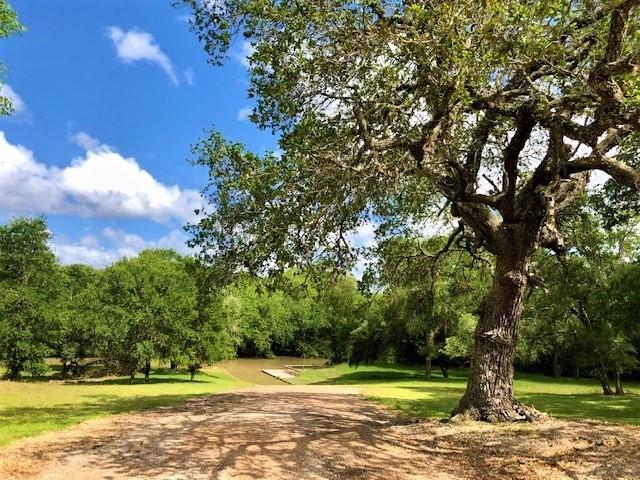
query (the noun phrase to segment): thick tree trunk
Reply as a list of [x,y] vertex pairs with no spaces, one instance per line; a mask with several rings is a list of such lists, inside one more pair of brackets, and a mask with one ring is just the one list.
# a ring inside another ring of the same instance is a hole
[[194,380],[197,368],[195,365],[190,365],[189,369],[190,373],[190,381],[193,382]]
[[524,299],[529,273],[529,259],[527,255],[503,254],[497,256],[492,289],[485,301],[475,333],[475,340],[466,392],[453,414],[460,414],[473,419],[492,422],[532,420],[540,415],[535,410],[526,408],[514,399],[513,390],[514,365],[518,323],[522,315]]

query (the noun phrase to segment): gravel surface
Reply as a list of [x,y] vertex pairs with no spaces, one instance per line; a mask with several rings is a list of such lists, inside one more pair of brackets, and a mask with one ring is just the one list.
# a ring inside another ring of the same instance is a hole
[[70,429],[20,441],[0,450],[0,479],[92,480],[97,479],[279,479],[313,480],[318,479],[605,479],[640,479],[640,428],[592,422],[549,421],[535,424],[494,425],[467,423],[416,422],[364,399],[357,389],[331,386],[259,386],[196,399],[177,406],[89,421]]

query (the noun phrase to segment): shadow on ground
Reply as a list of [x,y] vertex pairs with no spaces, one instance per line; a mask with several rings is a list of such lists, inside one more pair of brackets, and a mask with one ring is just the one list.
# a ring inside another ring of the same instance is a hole
[[592,423],[549,422],[537,425],[512,425],[496,427],[484,424],[461,425],[432,422],[416,423],[356,396],[282,391],[268,393],[248,391],[215,395],[140,414],[123,416],[95,425],[86,424],[47,442],[33,442],[0,451],[0,477],[41,478],[60,480],[103,478],[175,478],[374,479],[436,478],[443,479],[510,478],[640,478],[640,429]]

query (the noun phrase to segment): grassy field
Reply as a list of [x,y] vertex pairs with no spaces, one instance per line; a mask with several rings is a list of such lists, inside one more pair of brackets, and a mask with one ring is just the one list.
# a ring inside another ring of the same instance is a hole
[[[445,380],[436,371],[433,380],[425,381],[421,368],[393,365],[360,366],[356,369],[345,364],[341,364],[328,368],[305,371],[296,379],[296,383],[342,384],[362,387],[369,398],[397,408],[411,415],[427,418],[443,418],[448,416],[463,393],[466,385],[466,372],[453,370],[449,379]],[[640,425],[640,383],[626,383],[626,389],[629,394],[622,397],[607,397],[602,395],[599,384],[594,379],[576,379],[565,378],[557,379],[536,374],[516,374],[515,390],[517,399],[555,417],[570,418],[585,418]]]
[[[187,374],[156,369],[149,384],[143,384],[142,378],[137,378],[135,385],[130,385],[128,377],[112,377],[73,382],[55,381],[52,377],[14,382],[0,381],[0,447],[17,439],[64,428],[90,418],[175,404],[193,397],[247,385],[219,367],[208,367],[191,383]],[[411,415],[426,418],[440,418],[447,417],[464,391],[466,380],[465,371],[455,369],[448,380],[441,378],[438,371],[431,381],[425,381],[420,368],[394,365],[362,366],[355,369],[343,363],[329,368],[306,370],[296,379],[297,383],[336,384],[360,386],[369,398],[397,408]],[[599,384],[591,379],[558,379],[532,374],[518,374],[516,382],[516,394],[520,400],[556,417],[596,419],[640,425],[640,383],[626,383],[629,394],[623,397],[606,397],[601,394]]]
[[129,384],[129,377],[113,377],[82,381],[76,383],[38,380],[25,380],[18,382],[0,381],[0,446],[20,438],[36,435],[43,432],[61,429],[88,419],[119,413],[175,404],[196,396],[208,394],[241,386],[245,384],[218,368],[212,367],[197,375],[194,382],[189,382],[189,375],[167,371],[154,372],[148,385],[139,377],[134,385]]

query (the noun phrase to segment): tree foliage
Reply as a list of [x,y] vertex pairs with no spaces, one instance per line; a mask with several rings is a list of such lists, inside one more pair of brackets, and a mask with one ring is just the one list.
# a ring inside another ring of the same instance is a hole
[[448,205],[451,216],[459,218],[463,235],[474,252],[481,248],[496,256],[494,281],[479,316],[468,388],[456,412],[491,421],[530,419],[536,414],[513,399],[513,380],[517,333],[535,253],[543,247],[563,255],[566,242],[557,225],[561,213],[584,195],[593,170],[605,172],[626,189],[640,190],[640,173],[631,159],[639,153],[640,109],[639,50],[640,0],[523,2],[519,0],[471,1],[360,1],[278,2],[270,0],[231,0],[212,2],[184,0],[194,11],[192,26],[214,63],[220,63],[238,32],[251,43],[249,94],[257,100],[252,121],[279,134],[282,155],[257,156],[213,133],[195,149],[196,162],[208,168],[211,182],[205,193],[213,207],[191,230],[206,259],[228,264],[230,271],[310,263],[321,257],[345,267],[355,260],[345,235],[367,222],[379,223],[379,235],[392,235],[420,224]]
[[43,360],[50,352],[48,341],[48,333],[53,321],[52,300],[56,295],[57,279],[56,259],[48,244],[51,235],[44,220],[40,218],[32,219],[17,218],[4,225],[0,225],[0,356],[7,368],[7,376],[11,379],[18,379],[23,370],[33,374],[41,373],[45,369]]

